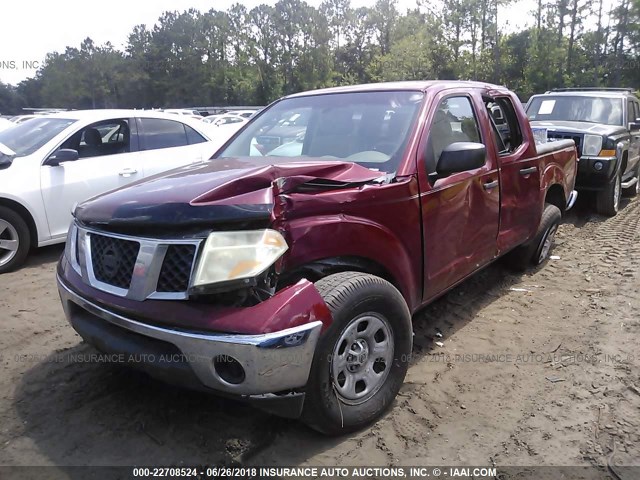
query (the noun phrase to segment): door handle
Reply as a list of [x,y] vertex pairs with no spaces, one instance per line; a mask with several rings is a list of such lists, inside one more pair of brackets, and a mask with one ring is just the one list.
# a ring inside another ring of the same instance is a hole
[[495,181],[488,182],[483,184],[483,188],[486,190],[490,190],[498,186],[499,185],[499,181],[497,180],[493,180]]
[[535,166],[527,168],[521,169],[520,169],[519,173],[524,176],[529,174],[534,173],[537,171],[537,167]]
[[135,174],[139,172],[136,169],[132,168],[126,168],[119,172],[119,174],[120,176],[125,177],[130,177],[130,176]]

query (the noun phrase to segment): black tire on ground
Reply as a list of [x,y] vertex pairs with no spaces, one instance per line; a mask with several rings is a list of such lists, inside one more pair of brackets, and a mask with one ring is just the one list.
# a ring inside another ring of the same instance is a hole
[[[333,322],[318,342],[307,386],[302,420],[316,430],[328,435],[339,435],[363,428],[381,416],[391,405],[403,383],[410,360],[412,345],[412,331],[411,314],[402,295],[392,284],[381,278],[372,275],[356,272],[342,272],[325,277],[316,282],[316,286],[332,313]],[[389,361],[381,359],[384,354]],[[350,352],[360,352],[357,356]]]
[[624,190],[623,192],[625,196],[629,197],[633,197],[637,196],[640,192],[640,162],[636,169],[635,173],[635,177],[637,180],[635,184],[629,188],[625,189]]
[[562,217],[562,213],[557,206],[550,204],[545,204],[545,208],[535,236],[528,242],[516,248],[507,255],[505,259],[510,267],[517,271],[524,271],[527,267],[543,265],[548,259],[553,246],[553,241]]
[[[28,254],[30,247],[31,237],[29,229],[24,219],[15,211],[0,205],[0,274],[11,271],[23,264]],[[17,241],[17,247],[14,251],[14,249]]]
[[621,185],[621,176],[619,172],[610,183],[606,186],[604,190],[598,192],[596,198],[596,211],[600,214],[611,217],[616,215],[619,209],[622,190]]

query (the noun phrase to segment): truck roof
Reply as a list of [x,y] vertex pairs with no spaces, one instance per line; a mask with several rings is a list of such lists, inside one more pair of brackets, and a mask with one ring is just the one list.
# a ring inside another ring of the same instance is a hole
[[425,91],[431,89],[441,90],[461,87],[493,90],[508,91],[506,87],[483,82],[471,81],[441,80],[430,80],[428,81],[402,81],[364,84],[344,86],[327,88],[297,93],[287,96],[286,98],[339,93],[353,93],[383,91]]

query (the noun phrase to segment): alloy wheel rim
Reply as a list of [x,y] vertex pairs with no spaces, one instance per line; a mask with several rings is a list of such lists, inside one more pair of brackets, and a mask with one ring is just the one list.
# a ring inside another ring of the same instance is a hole
[[343,331],[334,347],[331,364],[331,375],[334,388],[339,400],[346,404],[354,405],[363,403],[376,394],[385,382],[393,363],[394,353],[394,344],[391,326],[383,316],[373,313],[368,313],[360,316],[351,321]]
[[17,231],[10,223],[0,218],[0,267],[4,266],[10,262],[17,254],[19,246],[19,239]]
[[538,263],[542,263],[546,259],[550,252],[552,246],[558,229],[557,225],[553,225],[548,231],[546,236],[539,256]]

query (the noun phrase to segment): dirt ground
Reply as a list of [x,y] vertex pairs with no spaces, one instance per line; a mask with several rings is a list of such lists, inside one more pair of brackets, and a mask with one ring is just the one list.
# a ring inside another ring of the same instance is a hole
[[39,250],[22,270],[0,277],[0,465],[163,465],[196,464],[291,465],[593,465],[640,465],[640,328],[638,282],[640,275],[640,201],[625,202],[623,211],[613,220],[591,214],[580,203],[561,227],[552,260],[542,269],[517,276],[496,263],[416,315],[414,357],[406,381],[392,410],[368,430],[336,439],[323,438],[298,422],[277,418],[238,403],[167,386],[117,366],[85,361],[94,350],[81,341],[64,319],[54,282],[55,264],[63,248],[58,246]]

